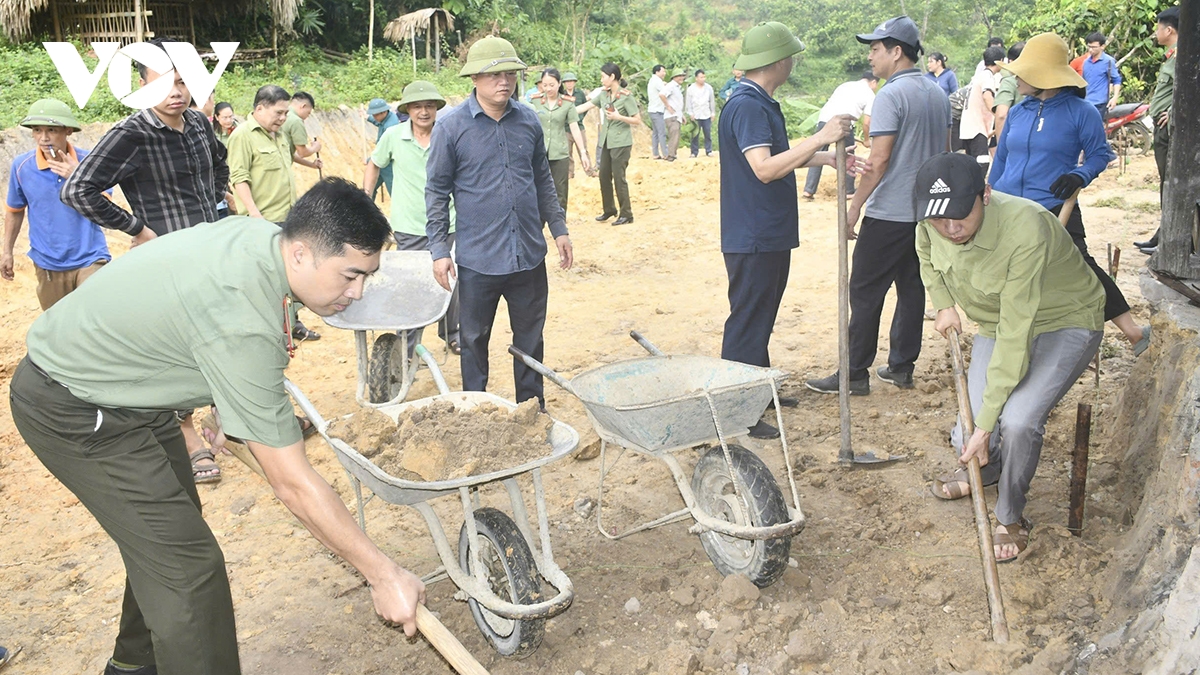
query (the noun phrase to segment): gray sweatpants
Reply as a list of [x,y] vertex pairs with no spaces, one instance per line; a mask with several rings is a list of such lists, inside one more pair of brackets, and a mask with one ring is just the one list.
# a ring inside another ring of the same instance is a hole
[[[1082,328],[1067,328],[1037,336],[1033,341],[1027,373],[1013,390],[1003,408],[996,428],[990,438],[989,463],[980,470],[985,485],[998,483],[999,496],[994,510],[999,523],[1007,525],[1020,521],[1026,502],[1026,495],[1040,459],[1046,422],[1051,411],[1085,370],[1098,350],[1103,333]],[[987,382],[987,371],[995,345],[995,339],[975,335],[968,374],[968,389],[973,415],[979,412]],[[961,420],[952,430],[952,443],[957,452],[962,453]]]
[[661,112],[651,112],[650,116],[652,124],[651,140],[652,144],[652,157],[664,157],[668,156],[666,143],[667,137],[665,121],[665,113]]

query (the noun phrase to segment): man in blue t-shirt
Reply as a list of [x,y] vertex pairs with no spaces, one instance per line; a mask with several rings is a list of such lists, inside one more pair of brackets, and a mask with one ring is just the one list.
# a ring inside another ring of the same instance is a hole
[[[798,247],[798,206],[795,170],[800,167],[835,164],[834,154],[817,150],[852,133],[852,118],[848,115],[835,116],[813,136],[791,148],[781,107],[772,94],[788,79],[793,67],[793,57],[805,48],[782,23],[766,22],[748,30],[735,68],[746,71],[740,85],[734,89],[718,121],[721,181],[721,248],[728,273],[730,314],[725,324],[721,358],[762,367],[770,366],[768,345],[788,277],[791,249]],[[749,432],[755,438],[778,438],[778,429],[760,420]],[[798,405],[795,398],[780,398],[781,405]]]
[[[898,16],[879,25],[872,33],[856,35],[859,42],[870,45],[868,60],[875,76],[888,80],[876,96],[871,115],[869,168],[847,209],[848,238],[857,238],[849,284],[851,315],[849,327],[849,388],[852,395],[870,394],[869,370],[876,358],[881,317],[888,290],[895,285],[897,299],[890,332],[888,364],[875,371],[881,380],[902,388],[913,388],[913,369],[921,348],[925,295],[915,245],[917,215],[912,195],[917,169],[930,157],[949,150],[951,120],[950,103],[942,90],[915,67],[922,49],[917,26],[908,16]],[[825,378],[808,380],[806,386],[821,393],[838,394],[839,377],[837,372]],[[860,236],[853,231],[863,215]]]
[[1116,61],[1112,56],[1105,53],[1106,36],[1099,32],[1094,32],[1086,38],[1088,53],[1082,64],[1082,76],[1087,82],[1086,101],[1097,107],[1103,120],[1107,111],[1116,105],[1120,95],[1122,80]]
[[52,99],[42,99],[34,103],[20,125],[32,131],[35,148],[16,157],[11,166],[7,196],[3,248],[0,252],[0,277],[11,282],[14,278],[14,248],[24,220],[28,215],[30,248],[28,255],[34,263],[37,282],[37,294],[42,310],[47,309],[76,288],[111,259],[102,230],[71,207],[62,203],[59,194],[64,181],[87,155],[86,150],[72,146],[66,139],[80,128],[66,103]]

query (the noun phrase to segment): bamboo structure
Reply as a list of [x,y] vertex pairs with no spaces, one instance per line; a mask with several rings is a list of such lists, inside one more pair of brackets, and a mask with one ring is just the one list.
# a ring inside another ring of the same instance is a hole
[[[394,43],[400,43],[408,39],[411,47],[415,72],[417,56],[416,38],[419,33],[426,36],[425,60],[433,59],[435,73],[440,71],[440,38],[445,32],[454,30],[454,17],[447,10],[440,8],[427,8],[403,15],[389,22],[384,30],[384,38]],[[431,44],[433,52],[431,57]]]

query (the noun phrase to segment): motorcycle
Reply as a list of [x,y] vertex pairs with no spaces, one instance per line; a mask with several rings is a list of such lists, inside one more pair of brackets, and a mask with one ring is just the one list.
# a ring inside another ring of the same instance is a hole
[[1153,121],[1148,116],[1149,105],[1145,103],[1128,103],[1115,106],[1104,114],[1104,120],[1106,136],[1110,144],[1119,155],[1143,155],[1152,151],[1153,139]]

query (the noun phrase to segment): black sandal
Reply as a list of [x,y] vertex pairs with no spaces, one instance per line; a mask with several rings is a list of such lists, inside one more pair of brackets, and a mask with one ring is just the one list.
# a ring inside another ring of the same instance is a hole
[[293,328],[292,335],[293,339],[301,342],[306,341],[316,341],[321,339],[320,334],[302,325],[298,325]]

